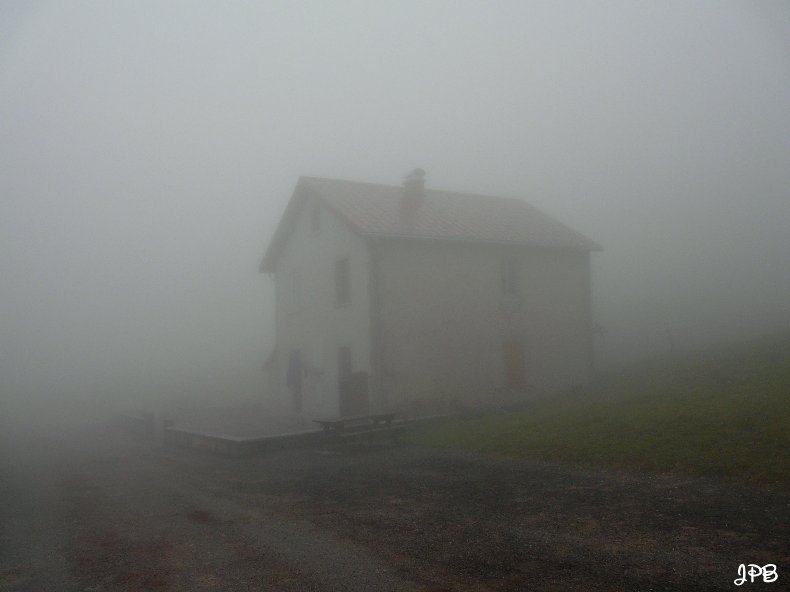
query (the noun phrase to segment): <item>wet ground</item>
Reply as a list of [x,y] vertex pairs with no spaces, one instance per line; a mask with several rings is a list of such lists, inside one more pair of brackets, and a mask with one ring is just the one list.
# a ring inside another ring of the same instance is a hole
[[790,497],[775,492],[699,479],[597,471],[538,462],[498,460],[454,452],[386,446],[292,450],[255,458],[225,459],[138,442],[99,424],[90,429],[47,436],[21,436],[5,447],[0,469],[0,590],[93,590],[417,590],[733,590],[739,563],[778,564],[780,582],[748,587],[779,591],[790,571]]

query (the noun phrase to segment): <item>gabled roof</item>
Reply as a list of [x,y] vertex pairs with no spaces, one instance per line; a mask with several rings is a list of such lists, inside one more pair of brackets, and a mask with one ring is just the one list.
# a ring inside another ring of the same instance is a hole
[[311,177],[301,177],[261,264],[261,271],[273,272],[274,262],[291,229],[302,203],[310,196],[322,201],[363,237],[438,240],[525,246],[549,249],[579,251],[601,250],[599,245],[585,236],[554,219],[522,200],[427,189],[412,215],[407,217],[402,216],[403,187]]

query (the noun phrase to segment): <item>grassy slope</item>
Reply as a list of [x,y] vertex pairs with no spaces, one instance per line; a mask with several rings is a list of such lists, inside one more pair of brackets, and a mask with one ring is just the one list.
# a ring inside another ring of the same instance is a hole
[[776,487],[790,492],[790,336],[705,357],[700,355],[677,362],[632,370],[580,394],[535,402],[516,412],[450,422],[417,431],[411,440],[424,445],[456,447],[479,452],[508,456],[539,458],[602,466],[701,474]]

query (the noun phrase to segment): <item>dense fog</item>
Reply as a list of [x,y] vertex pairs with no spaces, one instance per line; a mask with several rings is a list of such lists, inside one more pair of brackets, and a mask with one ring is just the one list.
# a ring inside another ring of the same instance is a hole
[[262,389],[261,365],[273,346],[272,278],[258,273],[258,265],[300,174],[397,185],[416,165],[426,169],[429,188],[522,198],[602,244],[604,251],[593,254],[593,292],[599,365],[605,368],[653,355],[745,339],[790,328],[790,7],[786,2],[621,2],[390,2],[231,2],[21,2],[0,4],[0,396],[4,400],[148,401],[163,396],[255,401]]

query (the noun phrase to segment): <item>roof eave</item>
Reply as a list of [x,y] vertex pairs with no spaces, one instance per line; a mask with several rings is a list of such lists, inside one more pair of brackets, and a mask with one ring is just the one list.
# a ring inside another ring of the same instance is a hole
[[595,252],[604,250],[602,246],[588,239],[589,245],[564,245],[540,243],[525,241],[498,241],[486,239],[481,239],[405,234],[387,233],[360,233],[364,237],[373,240],[392,240],[438,242],[459,243],[505,247],[516,247],[546,250],[577,252]]

